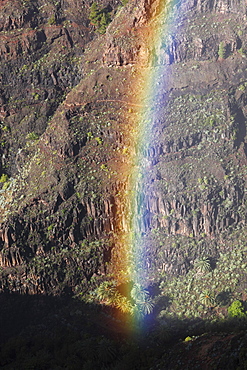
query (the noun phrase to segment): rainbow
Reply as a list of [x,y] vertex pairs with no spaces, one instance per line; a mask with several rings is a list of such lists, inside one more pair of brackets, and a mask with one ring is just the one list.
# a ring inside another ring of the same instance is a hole
[[[149,51],[146,55],[146,59],[132,67],[135,77],[131,76],[132,92],[128,96],[125,121],[126,130],[124,134],[128,143],[128,159],[119,170],[119,177],[125,181],[123,190],[118,197],[118,209],[122,217],[118,217],[117,223],[117,235],[112,239],[115,246],[112,251],[112,276],[118,287],[124,286],[120,295],[113,289],[114,302],[113,306],[117,307],[128,316],[126,326],[131,335],[135,334],[139,335],[145,327],[146,319],[152,311],[152,301],[147,288],[150,281],[148,268],[149,258],[148,248],[145,244],[144,236],[142,235],[143,225],[146,219],[145,214],[147,208],[144,194],[155,190],[155,181],[151,184],[148,180],[152,169],[152,163],[148,160],[147,155],[149,148],[155,146],[154,137],[154,128],[159,122],[160,108],[166,100],[166,82],[172,78],[169,74],[169,61],[163,60],[164,40],[164,35],[169,35],[176,24],[177,14],[177,6],[174,0],[170,1],[158,0],[159,4],[148,23],[141,30],[143,40]],[[106,288],[110,293],[113,286],[107,286]]]
[[122,235],[122,241],[125,245],[125,256],[124,260],[127,280],[131,282],[128,287],[129,291],[127,294],[135,298],[137,303],[137,309],[133,314],[132,324],[139,333],[143,328],[145,315],[151,312],[152,308],[151,300],[146,289],[148,280],[148,272],[147,263],[148,257],[141,230],[144,221],[145,205],[144,193],[149,191],[148,174],[152,169],[147,159],[147,150],[150,145],[155,145],[152,141],[152,136],[153,128],[159,118],[159,108],[164,100],[164,93],[166,81],[167,65],[160,62],[159,50],[161,49],[162,39],[163,35],[170,33],[175,22],[175,1],[165,2],[164,0],[160,0],[159,11],[155,16],[151,16],[147,29],[146,27],[148,48],[152,50],[147,57],[145,65],[138,68],[136,77],[133,82],[136,90],[140,92],[137,97],[131,99],[131,104],[139,107],[131,125],[134,127],[131,140],[132,146],[130,150],[131,154],[131,165],[129,169],[129,180],[127,195],[128,199],[123,199],[124,203],[129,203],[128,213],[129,231],[126,235]]

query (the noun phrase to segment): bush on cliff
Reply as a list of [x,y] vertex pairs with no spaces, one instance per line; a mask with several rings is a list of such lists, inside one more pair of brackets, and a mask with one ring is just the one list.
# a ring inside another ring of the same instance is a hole
[[228,313],[230,317],[243,318],[247,318],[247,317],[243,303],[239,300],[235,300],[237,301],[232,302],[228,309]]
[[90,10],[89,18],[91,22],[96,28],[98,32],[102,34],[106,32],[106,29],[109,24],[110,24],[111,20],[110,13],[106,10],[108,9],[102,9],[100,10],[96,2],[94,2],[91,7]]

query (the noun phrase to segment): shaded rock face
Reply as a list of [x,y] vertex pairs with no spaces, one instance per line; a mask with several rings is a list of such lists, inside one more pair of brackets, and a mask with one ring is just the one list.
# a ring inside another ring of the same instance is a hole
[[15,29],[19,29],[25,27],[31,27],[35,25],[32,20],[34,13],[37,13],[37,1],[27,7],[19,1],[1,1],[0,5],[1,13],[0,22],[1,26],[0,27],[1,31],[10,31]]
[[[78,83],[83,74],[79,59],[88,41],[92,40],[92,36],[87,17],[82,21],[78,14],[76,18],[71,15],[75,12],[75,5],[68,3],[59,2],[55,5],[51,2],[44,3],[40,1],[29,2],[15,1],[5,1],[0,4],[1,8],[0,27],[0,57],[1,101],[0,114],[6,128],[11,132],[11,136],[15,138],[8,143],[11,147],[11,152],[6,144],[1,146],[3,167],[8,166],[9,175],[16,172],[15,164],[17,151],[25,145],[27,135],[33,132],[39,135],[43,133],[47,126],[47,121],[63,99],[65,93]],[[64,23],[65,19],[63,13],[69,5],[70,7],[71,19]]]
[[[130,173],[125,169],[132,165],[129,153],[133,148],[133,143],[126,133],[131,131],[139,115],[135,99],[139,86],[132,85],[137,67],[160,68],[161,72],[157,97],[157,114],[152,127],[152,140],[141,148],[144,163],[139,166],[145,173],[146,181],[140,184],[136,204],[139,209],[137,224],[146,246],[146,268],[155,280],[159,273],[186,274],[196,259],[205,254],[218,259],[219,253],[234,246],[233,232],[245,234],[246,214],[246,130],[247,98],[245,1],[187,1],[176,8],[176,21],[170,31],[163,34],[158,45],[148,43],[163,15],[159,1],[130,1],[125,7],[117,10],[118,2],[98,2],[101,7],[111,6],[113,20],[104,36],[97,35],[88,19],[89,9],[87,2],[70,1],[48,2],[36,1],[24,6],[21,1],[1,1],[0,38],[0,61],[1,173],[6,173],[10,178],[0,192],[1,224],[0,243],[1,289],[29,293],[54,293],[84,291],[96,279],[102,279],[112,268],[110,263],[113,257],[120,254],[119,235],[129,232],[128,210],[130,206],[126,197]],[[218,51],[221,44],[223,55]]]

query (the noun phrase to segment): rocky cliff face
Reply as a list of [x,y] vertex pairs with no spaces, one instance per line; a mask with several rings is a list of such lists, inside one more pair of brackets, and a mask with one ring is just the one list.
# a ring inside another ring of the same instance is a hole
[[98,35],[88,20],[89,7],[86,2],[71,1],[45,2],[1,1],[0,35],[1,117],[1,160],[2,186],[0,203],[1,211],[1,289],[32,293],[50,293],[59,294],[65,291],[82,291],[112,270],[110,261],[120,253],[118,235],[129,230],[126,211],[130,205],[124,203],[130,162],[131,140],[126,134],[140,117],[135,99],[139,87],[133,84],[137,69],[148,67],[164,71],[158,83],[164,87],[157,97],[157,119],[153,124],[153,138],[151,143],[142,149],[148,175],[145,183],[140,185],[139,195],[143,208],[139,221],[139,227],[147,247],[146,267],[151,277],[158,279],[159,272],[165,271],[170,274],[186,274],[196,258],[206,255],[216,258],[222,251],[233,248],[240,235],[245,236],[246,220],[246,108],[247,98],[245,2],[241,1],[189,1],[176,5],[175,20],[169,32],[163,34],[158,45],[146,41],[153,37],[152,30],[164,21],[164,12],[158,1],[130,1],[125,7],[117,8],[118,2],[98,2],[101,7],[110,6],[113,20],[104,35]]

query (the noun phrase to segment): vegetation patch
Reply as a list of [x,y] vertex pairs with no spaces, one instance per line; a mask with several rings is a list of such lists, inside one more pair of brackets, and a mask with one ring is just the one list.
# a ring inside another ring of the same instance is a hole
[[91,22],[96,28],[96,29],[100,34],[104,34],[106,31],[107,26],[111,23],[111,18],[110,13],[107,9],[107,8],[100,9],[97,3],[95,2],[94,1],[90,8],[90,11],[89,18]]

